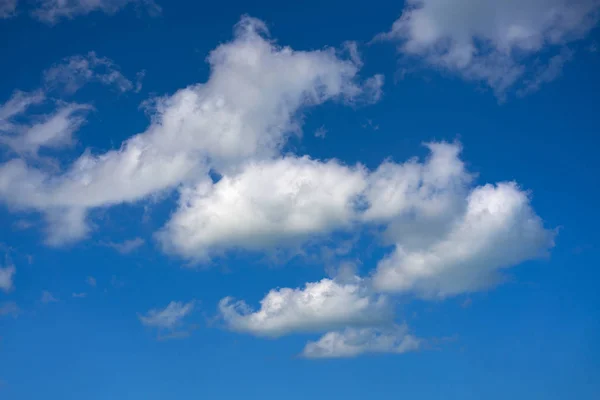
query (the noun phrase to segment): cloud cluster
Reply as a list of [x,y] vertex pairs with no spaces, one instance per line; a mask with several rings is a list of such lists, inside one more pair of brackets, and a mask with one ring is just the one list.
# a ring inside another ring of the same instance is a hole
[[[259,310],[254,310],[244,302],[225,298],[219,305],[220,315],[230,329],[260,336],[277,336],[298,332],[327,332],[320,340],[309,344],[304,351],[305,357],[345,357],[371,352],[400,352],[418,349],[419,340],[401,329],[392,328],[393,316],[389,308],[395,294],[414,294],[423,298],[441,298],[485,289],[503,280],[502,271],[525,261],[545,256],[554,244],[555,231],[547,229],[531,207],[529,194],[510,181],[474,186],[474,175],[467,171],[460,157],[461,146],[456,143],[429,143],[430,156],[425,160],[411,159],[402,164],[387,160],[371,172],[360,166],[345,167],[336,162],[321,162],[300,158],[300,165],[316,169],[318,173],[307,175],[289,172],[290,161],[288,157],[272,162],[274,167],[287,166],[276,175],[266,173],[265,186],[251,178],[243,173],[225,182],[226,190],[215,189],[218,194],[211,202],[189,203],[189,207],[198,206],[198,210],[207,210],[207,224],[189,217],[189,226],[196,226],[199,232],[205,229],[232,246],[248,248],[285,245],[290,237],[300,235],[288,219],[298,217],[311,235],[349,227],[371,226],[383,228],[383,240],[395,249],[382,259],[367,278],[325,279],[298,289],[287,288],[272,290],[261,300]],[[239,227],[219,215],[212,203],[221,205],[230,212]],[[344,176],[344,191],[334,184],[320,185],[332,176]],[[246,189],[268,187],[264,195]],[[217,227],[220,221],[227,227],[221,234]],[[193,237],[191,229],[185,237]]]
[[[399,41],[401,53],[418,58],[428,65],[455,73],[469,80],[486,82],[500,97],[527,73],[530,60],[546,51],[558,51],[573,41],[582,38],[594,27],[600,15],[600,3],[596,0],[435,0],[409,0],[405,4],[402,14],[394,23],[390,31],[379,37]],[[556,60],[549,62],[547,68],[554,70],[559,67]],[[542,73],[547,79],[556,76],[555,72]],[[528,91],[536,90],[536,85],[528,85]]]
[[[55,246],[82,239],[90,231],[89,210],[137,201],[176,190],[180,198],[169,220],[156,236],[164,250],[197,263],[233,249],[259,251],[300,246],[342,231],[383,233],[377,239],[393,248],[366,277],[346,273],[296,288],[271,289],[256,308],[227,296],[219,303],[219,314],[229,329],[270,338],[300,332],[325,334],[317,341],[306,344],[304,357],[349,357],[367,353],[399,353],[419,349],[420,341],[394,320],[394,294],[413,294],[425,298],[441,298],[486,288],[502,280],[502,270],[545,255],[553,245],[554,231],[546,229],[530,204],[530,195],[513,182],[478,184],[461,159],[460,143],[427,143],[428,157],[400,162],[385,159],[376,169],[285,153],[288,138],[301,134],[302,110],[331,100],[360,105],[375,102],[381,97],[382,77],[377,75],[361,82],[358,76],[361,63],[355,44],[346,44],[347,59],[333,49],[299,51],[274,43],[263,21],[244,16],[235,28],[234,39],[215,48],[207,58],[210,69],[208,80],[144,103],[152,119],[148,128],[124,141],[118,149],[96,154],[88,149],[67,167],[48,168],[31,160],[45,149],[57,149],[73,142],[73,134],[84,121],[85,105],[61,104],[56,111],[36,124],[23,125],[15,118],[45,100],[45,92],[15,93],[0,109],[0,141],[18,156],[0,164],[0,200],[16,210],[41,212],[47,223],[47,242]],[[440,29],[443,5],[434,1],[414,1],[387,37],[402,37],[404,52],[427,56],[428,62],[462,71],[483,70],[478,64],[496,60],[514,70],[513,50],[538,51],[549,35],[565,42],[575,26],[567,21],[537,25],[541,38],[521,27],[508,35],[487,30],[489,8],[478,6],[487,28],[474,34],[469,27]],[[120,91],[132,90],[133,84],[122,76],[112,62],[92,54],[70,58],[45,73],[46,87],[61,86],[66,93],[77,91],[85,82],[96,81],[114,86]],[[178,335],[182,322],[193,309],[194,303],[171,302],[167,307],[138,316],[142,324]],[[127,242],[106,244],[125,254],[145,243],[139,238]],[[467,47],[481,36],[492,44],[488,55]],[[553,78],[557,71],[541,71],[530,84],[531,88]],[[509,6],[488,5],[503,19]],[[498,82],[482,74],[496,90],[504,90],[507,83]],[[539,19],[532,11],[523,13],[523,22]],[[460,10],[452,18],[471,19]],[[498,48],[508,46],[506,55]]]
[[304,108],[332,99],[339,99],[350,102],[372,101],[372,81],[367,88],[357,83],[358,66],[350,60],[340,59],[333,49],[310,51],[295,51],[288,47],[277,46],[270,40],[264,22],[245,16],[236,27],[234,40],[218,47],[207,57],[212,71],[207,82],[187,87],[170,96],[157,99],[152,104],[152,123],[147,130],[126,140],[119,149],[96,155],[86,151],[66,170],[59,174],[30,166],[21,159],[14,159],[0,165],[0,198],[15,209],[36,210],[45,213],[49,222],[49,243],[59,244],[79,239],[88,232],[86,217],[88,209],[141,200],[150,195],[182,186],[182,198],[186,197],[191,188],[207,180],[209,167],[223,174],[239,169],[247,161],[270,159],[278,154],[289,136],[300,133],[298,114]]

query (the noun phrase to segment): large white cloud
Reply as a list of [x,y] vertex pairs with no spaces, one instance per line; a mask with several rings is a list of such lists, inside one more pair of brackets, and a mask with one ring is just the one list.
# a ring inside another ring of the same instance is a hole
[[348,328],[342,331],[329,332],[324,335],[317,341],[307,343],[301,355],[307,358],[347,358],[369,353],[393,353],[398,354],[418,350],[421,344],[421,340],[408,333],[408,329],[405,325],[382,328]]
[[380,262],[373,277],[374,286],[379,290],[397,292],[415,292],[424,297],[442,297],[486,288],[499,280],[499,274],[502,269],[514,266],[524,261],[541,257],[553,246],[554,231],[545,229],[542,221],[531,208],[528,194],[511,182],[494,185],[487,185],[475,188],[466,199],[466,209],[454,217],[447,229],[432,235],[430,241],[416,245],[407,241],[403,235],[398,235],[395,251]]
[[243,301],[235,301],[231,298],[224,298],[219,305],[220,314],[229,328],[236,331],[249,333],[260,336],[276,337],[295,332],[322,332],[342,328],[346,326],[363,326],[376,325],[389,322],[392,316],[391,304],[385,296],[374,294],[362,279],[354,277],[347,281],[339,281],[332,279],[324,279],[318,282],[307,283],[304,288],[285,288],[271,290],[260,302],[260,309],[255,311]]
[[305,240],[309,237],[326,234],[336,229],[347,227],[354,221],[357,197],[366,187],[366,172],[360,166],[352,168],[341,165],[336,161],[321,162],[305,157],[288,156],[280,159],[249,163],[239,174],[227,175],[216,183],[208,181],[182,193],[179,208],[159,236],[166,249],[186,257],[197,259],[208,256],[210,252],[232,248],[241,248],[255,250],[269,248],[274,245],[291,244],[298,240]]
[[77,232],[84,234],[86,211],[90,208],[137,201],[151,194],[174,188],[183,183],[192,184],[206,177],[209,166],[224,173],[251,159],[258,160],[276,156],[289,135],[299,131],[298,113],[303,107],[318,104],[333,98],[355,101],[366,95],[374,96],[372,80],[364,87],[354,82],[359,68],[354,61],[340,59],[333,49],[313,51],[295,51],[288,47],[277,46],[267,38],[268,32],[261,21],[245,16],[236,27],[234,40],[215,49],[207,59],[212,69],[207,83],[193,85],[154,102],[152,123],[147,130],[126,140],[119,149],[96,155],[87,151],[65,171],[59,175],[29,166],[21,159],[14,159],[0,166],[0,197],[13,208],[45,211],[55,220],[64,214],[66,223],[73,223],[76,229],[67,229],[68,236],[50,238],[51,243],[59,243],[77,239]]
[[408,0],[401,16],[393,25],[391,31],[381,36],[400,41],[400,49],[405,54],[420,57],[430,65],[455,72],[470,80],[484,81],[501,95],[527,72],[526,59],[547,50],[552,51],[586,35],[598,21],[600,6],[599,0],[445,0]]

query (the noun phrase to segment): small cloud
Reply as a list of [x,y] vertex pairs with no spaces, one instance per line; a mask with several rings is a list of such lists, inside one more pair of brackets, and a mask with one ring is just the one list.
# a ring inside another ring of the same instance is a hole
[[48,89],[53,89],[58,88],[69,94],[73,94],[89,82],[98,82],[104,85],[112,86],[122,93],[135,89],[133,83],[126,78],[119,70],[118,66],[111,60],[103,57],[99,57],[92,51],[85,55],[76,55],[63,59],[61,63],[56,64],[44,72],[44,80]]
[[379,130],[379,125],[372,123],[374,122],[370,119],[366,119],[368,120],[363,124],[361,126],[366,129],[371,129],[375,131]]
[[128,254],[134,251],[145,244],[145,240],[137,236],[136,238],[125,241],[121,243],[110,242],[102,243],[103,246],[109,247],[117,251],[122,254]]
[[17,13],[16,11],[17,5],[17,0],[0,0],[0,19],[6,19],[14,17]]
[[141,91],[142,87],[142,80],[144,79],[146,72],[145,70],[141,70],[136,74],[135,93],[139,93]]
[[171,301],[166,307],[162,309],[158,308],[149,310],[145,315],[137,315],[143,325],[157,329],[158,333],[157,340],[161,341],[175,339],[181,339],[189,337],[192,331],[198,328],[196,324],[188,326],[184,320],[194,309],[196,301],[194,300],[187,303]]
[[41,302],[45,304],[57,302],[60,300],[56,298],[48,291],[43,291],[42,294],[41,298]]
[[4,268],[0,267],[0,289],[8,293],[13,289],[14,285],[14,276],[16,272],[16,268],[12,265],[10,265]]
[[85,298],[87,295],[87,293],[83,292],[79,293],[73,293],[72,296],[74,298]]
[[328,131],[327,130],[324,126],[321,126],[315,131],[314,136],[318,138],[325,138],[326,135]]
[[471,306],[472,302],[473,301],[469,298],[467,298],[461,305],[462,308],[467,308]]
[[17,304],[11,301],[9,302],[0,303],[0,316],[11,316],[15,318],[19,315],[21,311]]
[[87,284],[88,284],[93,287],[96,287],[97,283],[96,279],[92,276],[88,276],[86,279]]

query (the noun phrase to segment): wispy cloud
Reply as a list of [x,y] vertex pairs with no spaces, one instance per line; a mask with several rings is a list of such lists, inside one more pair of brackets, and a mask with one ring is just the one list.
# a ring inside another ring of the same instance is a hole
[[124,241],[125,242],[102,242],[101,244],[105,246],[113,249],[122,254],[127,254],[131,253],[139,248],[145,244],[145,240],[137,236],[136,238]]
[[45,304],[57,302],[60,300],[58,298],[54,297],[54,295],[48,291],[43,291],[42,294],[41,299],[40,301]]
[[0,303],[0,316],[8,316],[17,317],[20,313],[21,311],[16,302],[11,301],[7,301],[9,302]]

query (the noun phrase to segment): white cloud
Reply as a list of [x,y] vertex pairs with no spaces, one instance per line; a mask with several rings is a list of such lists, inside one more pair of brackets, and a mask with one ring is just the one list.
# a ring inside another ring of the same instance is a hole
[[0,0],[0,19],[5,19],[10,18],[16,14],[16,12],[17,0]]
[[137,238],[127,240],[121,243],[109,242],[104,244],[107,246],[114,249],[118,252],[122,254],[128,254],[134,251],[145,244],[145,240],[139,237],[135,237]]
[[51,303],[57,302],[59,301],[55,296],[54,298],[53,294],[48,291],[43,291],[42,294],[41,298],[41,302],[46,304]]
[[553,245],[555,232],[544,229],[543,222],[532,210],[528,194],[519,189],[516,184],[509,182],[480,186],[471,191],[467,198],[465,210],[456,214],[447,228],[435,234],[430,234],[430,240],[416,246],[401,235],[397,237],[396,248],[392,254],[380,261],[373,279],[374,286],[379,290],[397,292],[415,292],[424,297],[443,297],[461,293],[484,289],[498,281],[501,270],[544,255]]
[[344,282],[328,279],[306,284],[304,288],[293,289],[285,288],[271,290],[260,302],[260,310],[253,311],[244,301],[236,302],[230,297],[222,299],[219,305],[220,314],[230,329],[241,332],[245,332],[260,336],[276,337],[295,332],[320,332],[349,326],[362,326],[375,325],[388,322],[393,314],[390,304],[385,296],[373,294],[360,278],[355,277],[350,281]]
[[421,343],[419,339],[409,334],[406,326],[395,326],[387,328],[348,328],[342,331],[327,333],[315,342],[309,342],[305,347],[301,356],[308,358],[347,358],[369,353],[403,353],[418,350]]
[[568,62],[573,56],[573,52],[567,49],[565,49],[560,53],[550,58],[547,64],[539,68],[535,72],[531,78],[524,81],[524,87],[517,92],[518,95],[522,96],[539,90],[540,86],[545,83],[550,82],[554,80],[561,75],[564,64]]
[[6,292],[12,291],[13,287],[13,282],[14,276],[16,272],[16,268],[12,265],[3,268],[0,266],[0,289]]
[[161,329],[166,329],[171,330],[181,325],[183,319],[193,311],[194,305],[194,301],[186,303],[172,301],[163,309],[151,309],[144,315],[140,315],[139,318],[144,325]]
[[0,106],[0,129],[5,130],[12,130],[13,125],[10,121],[13,117],[21,114],[27,110],[31,106],[43,102],[46,97],[44,92],[40,91],[30,92],[26,92],[15,90],[11,96],[10,99]]
[[151,15],[161,12],[160,7],[152,0],[37,0],[37,7],[33,10],[32,15],[39,20],[47,23],[54,24],[63,19],[72,19],[77,16],[84,15],[97,11],[103,12],[107,14],[113,14],[130,4],[134,4],[146,8]]
[[15,152],[20,154],[36,156],[41,148],[51,148],[56,149],[74,144],[73,133],[77,131],[86,120],[81,113],[91,109],[89,105],[70,103],[72,104],[65,104],[52,114],[45,116],[41,122],[27,126],[23,125],[5,124],[9,129],[5,130],[0,124],[0,143],[9,147]]
[[527,63],[534,57],[547,50],[552,51],[585,36],[598,21],[600,3],[596,0],[484,0],[408,0],[401,16],[393,25],[391,31],[379,37],[400,41],[400,50],[406,55],[420,57],[429,65],[454,72],[467,79],[486,82],[500,97],[527,72]]
[[335,161],[321,162],[305,157],[299,158],[291,156],[275,160],[254,162],[245,166],[240,173],[224,177],[216,183],[207,181],[190,190],[182,192],[179,208],[163,230],[158,236],[167,250],[191,258],[206,257],[209,251],[232,248],[241,248],[253,250],[265,249],[277,244],[305,239],[311,235],[326,234],[337,228],[347,227],[353,222],[356,197],[365,187],[365,172],[361,167],[349,168]]
[[86,279],[86,283],[93,287],[95,287],[97,284],[97,282],[95,278],[91,276],[88,276]]
[[62,62],[54,65],[44,72],[44,80],[47,86],[53,89],[58,88],[63,90],[67,93],[72,94],[79,90],[81,87],[90,82],[98,82],[108,86],[112,86],[120,92],[126,92],[134,89],[134,84],[123,75],[113,61],[107,58],[99,57],[92,51],[85,55],[77,55],[65,58]]
[[77,293],[73,292],[75,293],[72,293],[72,297],[75,298],[83,298],[87,297],[87,293],[83,292]]
[[88,209],[136,201],[160,192],[173,189],[183,183],[191,184],[206,176],[209,166],[222,173],[233,171],[249,159],[265,159],[277,155],[289,136],[299,131],[300,121],[297,116],[304,107],[318,104],[331,99],[346,99],[353,102],[367,100],[371,94],[355,82],[358,67],[351,61],[339,59],[333,49],[314,51],[298,51],[276,45],[265,36],[269,33],[261,21],[245,16],[236,27],[234,40],[219,46],[207,57],[212,71],[206,83],[189,86],[172,95],[154,101],[152,124],[145,132],[134,136],[123,143],[120,149],[96,155],[87,151],[61,174],[31,167],[22,160],[14,159],[0,165],[0,198],[15,209],[40,211],[50,215],[50,236],[54,235],[52,227],[61,229],[56,238],[50,237],[49,242],[58,244],[75,240],[88,232],[85,216]]

